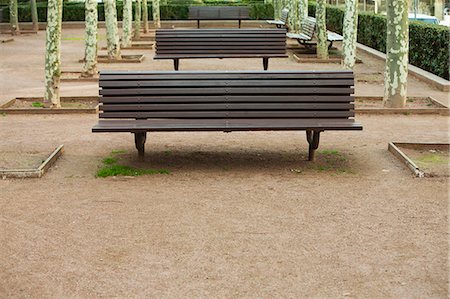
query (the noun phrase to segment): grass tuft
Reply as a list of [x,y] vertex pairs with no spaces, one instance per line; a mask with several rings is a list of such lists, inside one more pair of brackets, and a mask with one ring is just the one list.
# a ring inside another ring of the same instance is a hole
[[170,174],[169,170],[161,169],[157,170],[153,169],[140,169],[127,166],[119,165],[108,165],[110,166],[105,166],[100,169],[97,173],[97,177],[121,176],[138,176],[143,175],[164,174]]
[[104,159],[103,158],[103,163],[107,165],[115,164],[118,160],[117,158],[113,157],[108,157]]
[[33,102],[32,105],[32,107],[41,108],[45,107],[44,106],[44,104],[40,102]]
[[119,154],[124,154],[127,152],[124,150],[112,150],[111,153],[112,154],[114,155]]

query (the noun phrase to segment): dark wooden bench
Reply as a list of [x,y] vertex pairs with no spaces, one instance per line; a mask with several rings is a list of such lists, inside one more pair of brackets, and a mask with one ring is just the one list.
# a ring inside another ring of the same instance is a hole
[[241,20],[246,20],[250,19],[249,14],[249,8],[245,6],[190,6],[189,9],[188,19],[193,20],[197,20],[197,28],[200,28],[200,20],[238,20],[239,24],[239,28],[241,28]]
[[[316,19],[312,17],[307,17],[302,23],[302,33],[288,33],[286,34],[288,38],[296,39],[300,44],[308,48],[318,43],[313,39],[316,33]],[[344,37],[334,32],[327,31],[327,40],[329,43],[328,49],[332,47],[334,41],[342,41]]]
[[285,8],[281,11],[281,16],[279,20],[268,20],[266,21],[267,23],[272,25],[276,25],[277,28],[288,27],[287,24],[289,12],[289,10]]
[[140,158],[144,158],[144,146],[146,139],[146,132],[167,131],[246,131],[305,130],[309,147],[309,160],[314,160],[314,152],[318,148],[320,133],[326,130],[362,130],[362,126],[354,121],[353,73],[349,71],[307,71],[199,72],[123,72],[101,71],[100,76],[100,121],[93,127],[92,132],[130,132],[134,134],[136,147]]
[[158,29],[156,32],[156,54],[153,59],[173,59],[175,71],[179,69],[179,59],[209,58],[263,58],[263,69],[267,71],[269,58],[278,57],[289,57],[286,53],[286,29],[194,29],[190,30],[182,29]]

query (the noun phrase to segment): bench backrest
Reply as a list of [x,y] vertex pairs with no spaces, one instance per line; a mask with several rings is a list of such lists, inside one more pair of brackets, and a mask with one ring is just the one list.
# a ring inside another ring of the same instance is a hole
[[353,76],[352,71],[275,71],[233,72],[121,72],[101,71],[100,76],[100,118],[130,118],[134,119],[161,118],[177,119],[184,118],[229,118],[287,118],[298,119],[327,118],[338,119],[354,117]]
[[315,18],[307,17],[306,19],[302,21],[302,29],[301,33],[302,33],[306,35],[311,38],[314,36],[316,28],[316,23]]
[[188,19],[195,20],[238,20],[249,19],[249,8],[245,6],[189,6],[189,12]]
[[289,10],[286,8],[284,8],[283,10],[282,8],[280,20],[281,21],[285,23],[287,23],[288,16],[289,14]]
[[176,29],[158,29],[156,32],[156,55],[178,55],[181,57],[186,57],[198,55],[209,55],[213,56],[246,54],[247,55],[254,54],[255,57],[263,55],[285,55],[286,51],[286,29],[273,29],[194,29],[190,30]]

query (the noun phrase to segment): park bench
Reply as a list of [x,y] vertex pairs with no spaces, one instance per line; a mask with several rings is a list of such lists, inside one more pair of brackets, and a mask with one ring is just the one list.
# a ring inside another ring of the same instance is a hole
[[197,28],[200,28],[200,20],[238,20],[239,24],[239,28],[241,28],[241,20],[246,20],[250,19],[249,14],[249,8],[245,6],[190,6],[189,9],[188,19],[193,20],[197,20]]
[[287,23],[289,11],[288,9],[284,8],[281,12],[281,16],[279,20],[268,20],[266,21],[267,23],[272,25],[276,25],[277,28],[287,27]]
[[225,132],[248,131],[305,130],[309,147],[309,161],[314,160],[314,152],[318,148],[320,133],[326,130],[362,130],[362,126],[353,120],[354,114],[354,79],[352,71],[271,71],[219,72],[211,71],[189,72],[130,72],[101,71],[99,81],[100,107],[99,122],[92,128],[92,132],[130,132],[134,134],[136,147],[140,158],[144,158],[144,147],[147,132],[176,131],[221,131]]
[[179,59],[208,58],[263,58],[263,69],[267,71],[269,58],[278,57],[287,57],[286,50],[286,29],[257,29],[158,29],[156,32],[156,54],[153,59],[173,59],[175,71],[179,69]]
[[[316,19],[312,17],[307,17],[302,23],[302,33],[288,33],[286,34],[288,38],[296,39],[298,42],[308,48],[317,43],[316,41],[312,41],[316,32]],[[327,40],[329,44],[328,48],[331,48],[334,41],[342,41],[343,37],[335,32],[327,31]]]

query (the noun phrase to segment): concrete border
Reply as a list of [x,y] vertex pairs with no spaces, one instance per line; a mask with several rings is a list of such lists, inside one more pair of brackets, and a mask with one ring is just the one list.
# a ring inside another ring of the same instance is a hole
[[419,178],[427,177],[427,173],[419,168],[399,147],[404,146],[426,147],[439,146],[443,146],[450,147],[450,144],[446,143],[411,143],[393,142],[388,143],[388,151],[389,151],[411,170],[414,175]]
[[[152,50],[154,47],[154,43],[145,42],[137,41],[133,41],[130,47],[125,47],[121,46],[120,50]],[[107,47],[102,47],[101,50],[107,50]]]
[[43,176],[62,154],[64,151],[64,145],[62,144],[56,148],[38,168],[26,169],[0,169],[0,176],[2,179],[11,178],[39,178]]
[[[408,69],[408,73],[420,80],[425,82],[442,91],[450,91],[450,81],[446,80],[445,79],[433,74],[413,65],[409,64]],[[357,43],[357,48],[376,58],[384,60],[386,59],[386,54],[364,45]]]
[[[407,97],[411,100],[418,99],[426,99],[430,101],[435,107],[429,108],[359,108],[355,107],[355,113],[362,114],[406,114],[404,115],[434,114],[448,116],[450,115],[450,111],[448,107],[443,104],[432,97]],[[356,100],[371,100],[382,101],[384,97],[370,96],[355,96]]]
[[[62,82],[98,82],[100,78],[96,77],[81,77],[82,72],[80,71],[61,71],[61,75],[60,80]],[[67,76],[69,74],[77,74],[77,76],[76,78]]]
[[[43,97],[17,97],[3,103],[0,107],[0,113],[11,114],[97,114],[99,110],[99,103],[93,108],[65,108],[63,107],[58,109],[42,108],[10,108],[16,100],[31,101],[43,101]],[[61,102],[87,101],[91,101],[95,100],[98,101],[98,97],[90,96],[76,96],[74,97],[61,97]]]
[[[108,55],[98,55],[97,58],[97,62],[100,63],[127,63],[140,63],[144,60],[145,56],[144,54],[122,54],[121,57],[123,59],[118,60],[114,59],[110,59],[109,60]],[[83,59],[79,59],[78,62],[83,63],[84,61],[84,57]]]

